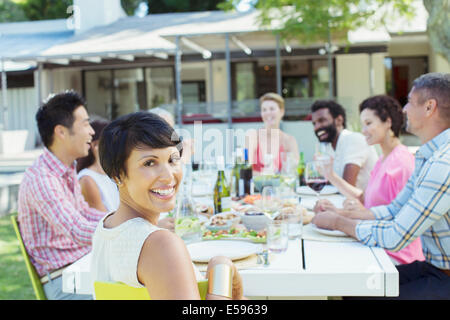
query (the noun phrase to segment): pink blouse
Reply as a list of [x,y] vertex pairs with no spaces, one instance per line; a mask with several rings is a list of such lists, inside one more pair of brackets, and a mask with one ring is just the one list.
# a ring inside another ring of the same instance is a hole
[[[365,201],[364,206],[367,208],[389,204],[403,188],[414,170],[414,157],[409,151],[407,147],[403,145],[398,145],[383,162],[383,155],[378,160],[371,172],[371,176],[364,194]],[[401,264],[407,264],[417,260],[421,261],[425,260],[422,249],[420,237],[398,252],[385,251],[393,258]]]

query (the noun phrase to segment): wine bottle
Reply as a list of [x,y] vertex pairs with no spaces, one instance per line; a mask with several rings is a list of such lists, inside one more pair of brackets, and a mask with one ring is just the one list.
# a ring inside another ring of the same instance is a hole
[[299,179],[299,186],[304,186],[306,185],[304,171],[305,173],[305,165],[304,156],[303,152],[300,152],[299,162],[297,167],[297,171]]
[[252,171],[252,167],[250,163],[249,162],[248,149],[244,149],[244,163],[241,168],[240,173],[241,184],[243,184],[244,191],[244,195],[250,195],[254,193],[253,191],[254,187],[253,186]]
[[234,190],[232,190],[232,194],[234,192],[236,197],[243,197],[244,195],[244,187],[242,179],[240,177],[240,172],[243,165],[243,150],[239,148],[236,151],[235,163],[233,168],[231,177],[232,181],[231,185]]
[[224,171],[225,167],[224,160],[223,156],[219,156],[217,161],[218,167],[218,174],[217,179],[214,190],[214,210],[216,214],[223,212],[230,211],[231,209],[231,197],[230,190],[225,177]]

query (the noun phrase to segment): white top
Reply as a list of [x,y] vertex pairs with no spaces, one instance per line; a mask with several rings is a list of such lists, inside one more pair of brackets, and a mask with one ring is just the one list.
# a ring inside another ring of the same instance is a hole
[[343,177],[345,166],[348,164],[356,164],[361,168],[357,178],[356,187],[362,190],[365,190],[370,177],[370,173],[378,159],[378,155],[374,146],[369,146],[366,141],[364,136],[360,133],[351,131],[344,129],[339,136],[335,150],[331,147],[331,143],[328,144],[328,151],[334,158],[334,171],[341,177]]
[[77,177],[79,181],[83,176],[88,176],[92,178],[96,183],[99,189],[101,195],[101,199],[108,212],[116,211],[120,202],[120,198],[118,189],[116,184],[105,174],[101,174],[87,168],[85,168],[79,172]]
[[[102,218],[99,223],[93,236],[91,258],[91,276],[92,286],[94,281],[111,282],[120,282],[130,286],[139,288],[144,286],[138,281],[137,272],[138,262],[142,247],[145,241],[149,235],[156,231],[165,229],[154,226],[144,218],[137,218],[131,219],[114,228],[104,228],[104,221],[110,214]],[[194,267],[197,280],[204,279],[199,271]]]

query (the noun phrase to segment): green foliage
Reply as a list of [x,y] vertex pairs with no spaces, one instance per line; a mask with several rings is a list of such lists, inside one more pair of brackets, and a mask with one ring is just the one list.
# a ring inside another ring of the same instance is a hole
[[121,0],[121,3],[123,8],[127,15],[131,16],[134,15],[135,10],[137,9],[142,0]]
[[38,20],[59,19],[68,17],[67,8],[73,4],[73,0],[24,0],[19,3],[25,14],[28,20]]
[[0,23],[5,22],[10,22],[25,21],[26,17],[22,9],[16,2],[9,0],[0,0]]
[[427,24],[427,29],[431,44],[435,52],[442,54],[442,56],[446,58],[449,63],[450,61],[450,0],[424,0],[424,5],[429,14],[429,18]]
[[[276,30],[283,39],[296,39],[303,43],[318,42],[316,41],[328,42],[329,33],[335,39],[343,39],[349,30],[354,30],[362,26],[367,26],[367,22],[369,18],[373,18],[377,12],[379,17],[377,25],[383,24],[388,17],[395,13],[399,13],[411,17],[413,14],[412,0],[260,0],[256,2],[255,7],[261,10],[259,21],[261,26]],[[221,8],[228,9],[236,7],[240,0],[228,0],[225,4],[221,4]],[[386,14],[378,14],[383,11]]]
[[223,0],[192,0],[188,1],[184,0],[149,0],[145,1],[141,0],[121,0],[122,5],[124,9],[128,15],[133,15],[135,11],[138,7],[141,2],[147,2],[149,9],[149,14],[154,13],[186,12],[205,11],[216,10],[220,9],[216,6]]
[[0,300],[34,300],[35,296],[19,246],[19,242],[16,237],[10,219],[10,215],[0,217],[0,296]]

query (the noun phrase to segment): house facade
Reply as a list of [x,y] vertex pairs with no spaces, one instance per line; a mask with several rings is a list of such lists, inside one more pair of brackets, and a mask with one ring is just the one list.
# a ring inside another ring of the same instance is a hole
[[[261,126],[258,99],[265,92],[277,92],[286,99],[286,115],[282,124],[283,129],[296,136],[301,150],[312,150],[315,139],[308,117],[310,104],[317,99],[335,99],[346,108],[351,128],[358,129],[358,105],[363,99],[376,94],[390,94],[404,104],[413,79],[425,72],[450,72],[449,63],[441,56],[433,52],[426,33],[426,10],[422,8],[415,20],[388,31],[357,30],[348,34],[348,42],[336,42],[336,50],[329,61],[327,55],[323,55],[323,44],[305,46],[299,43],[282,41],[271,31],[259,27],[257,21],[258,11],[226,12],[216,11],[185,13],[153,14],[142,18],[125,16],[118,0],[106,7],[106,0],[93,2],[76,0],[72,20],[54,20],[53,37],[44,46],[27,51],[12,48],[1,57],[4,63],[29,65],[23,70],[6,69],[7,86],[1,91],[9,97],[1,100],[3,107],[2,122],[8,121],[8,128],[36,130],[32,125],[35,111],[40,101],[52,93],[74,88],[87,99],[89,113],[112,119],[130,112],[160,107],[172,112],[179,126],[192,130],[193,121],[201,121],[206,126],[225,128],[247,128]],[[10,34],[17,24],[0,25],[4,34],[24,45],[23,37],[36,38],[38,33],[27,35],[26,31]],[[28,101],[12,101],[15,91],[27,89]],[[35,133],[26,144],[30,148],[40,141]],[[27,22],[29,32],[35,22]]]

